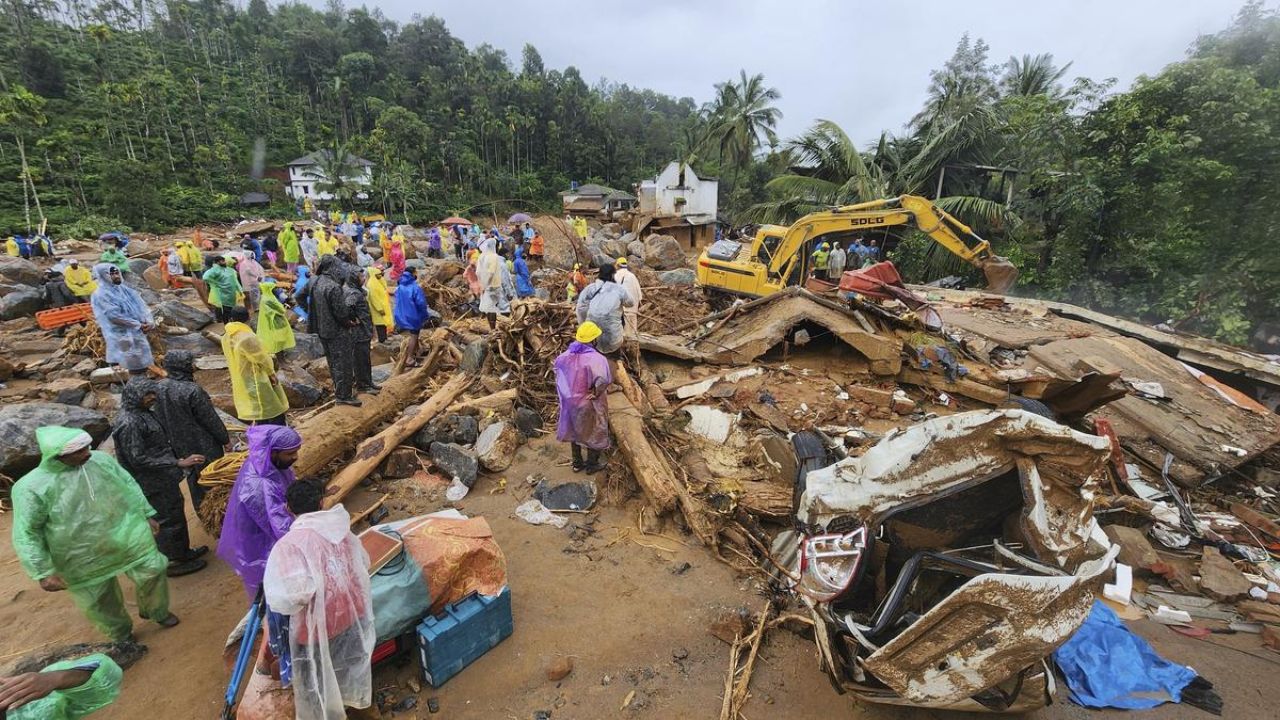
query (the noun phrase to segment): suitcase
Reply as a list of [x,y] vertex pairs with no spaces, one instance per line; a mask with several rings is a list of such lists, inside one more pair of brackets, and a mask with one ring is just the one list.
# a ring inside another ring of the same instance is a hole
[[496,597],[473,594],[454,604],[447,606],[440,615],[427,617],[417,628],[420,665],[424,681],[433,687],[439,687],[464,668],[512,634],[513,626],[509,588],[505,587]]

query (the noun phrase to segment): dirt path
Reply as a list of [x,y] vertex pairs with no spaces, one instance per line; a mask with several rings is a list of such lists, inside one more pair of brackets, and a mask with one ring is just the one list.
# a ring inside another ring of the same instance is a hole
[[[498,480],[487,475],[458,507],[468,514],[486,516],[508,558],[516,634],[438,690],[422,689],[418,709],[395,714],[400,718],[427,718],[426,698],[437,697],[443,719],[526,719],[545,709],[555,718],[718,718],[729,648],[708,633],[708,626],[725,608],[758,608],[764,603],[755,580],[742,577],[701,549],[647,536],[640,541],[673,549],[668,553],[635,543],[637,504],[598,510],[594,533],[575,541],[571,530],[527,525],[511,513],[529,491],[522,486],[526,475],[541,472],[554,481],[575,477],[559,463],[565,450],[546,440],[523,447],[508,473],[508,491],[490,495]],[[137,634],[151,651],[127,673],[121,699],[94,719],[216,718],[228,674],[222,660],[222,644],[247,605],[241,587],[227,567],[215,558],[208,571],[172,581],[173,606],[184,622],[172,631],[138,623]],[[834,691],[817,668],[812,643],[781,629],[771,634],[761,653],[746,718],[873,718],[877,720],[919,720],[960,716],[944,713],[860,705]],[[1247,720],[1271,718],[1280,702],[1280,688],[1262,679],[1275,676],[1280,655],[1267,655],[1252,638],[1216,636],[1211,641],[1191,640],[1146,622],[1134,625],[1170,658],[1191,664],[1218,685],[1227,701],[1226,717]],[[7,540],[0,543],[0,667],[32,648],[98,639],[65,596],[44,593],[23,575]],[[1098,714],[1068,704],[1060,691],[1058,704],[1033,716],[1038,720],[1078,719]],[[1209,716],[1191,707],[1167,706],[1143,715],[1154,720],[1202,720]],[[375,674],[375,689],[396,685],[403,697],[413,668],[387,669]],[[573,659],[574,672],[557,684],[546,680],[546,666],[562,655]],[[0,532],[8,539],[12,516],[0,516]],[[1215,643],[1238,645],[1246,650],[1221,649]],[[213,541],[196,531],[200,544]]]

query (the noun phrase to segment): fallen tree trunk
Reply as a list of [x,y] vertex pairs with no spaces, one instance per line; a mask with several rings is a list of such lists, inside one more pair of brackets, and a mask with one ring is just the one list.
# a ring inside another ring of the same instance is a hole
[[325,497],[325,507],[331,507],[337,503],[374,469],[403,441],[421,429],[432,419],[452,403],[474,381],[474,376],[459,371],[426,401],[416,408],[416,412],[407,412],[383,431],[367,439],[359,445],[351,462],[329,481],[328,486],[332,493]]
[[508,389],[473,399],[456,402],[446,410],[450,413],[457,413],[475,409],[482,415],[488,411],[492,411],[500,415],[510,415],[519,396],[518,389]]
[[673,510],[678,504],[690,529],[703,544],[714,547],[717,543],[718,532],[702,502],[690,492],[676,475],[666,458],[653,447],[644,432],[645,422],[640,412],[620,390],[608,393],[610,425],[622,453],[637,481],[660,514]]
[[738,506],[755,515],[777,520],[791,518],[793,511],[793,489],[777,484],[754,481],[741,481],[742,493],[738,500]]
[[419,394],[427,380],[434,372],[441,358],[441,344],[437,343],[421,367],[388,380],[377,395],[366,397],[361,407],[337,406],[312,416],[295,427],[304,441],[294,468],[298,478],[317,475],[328,465],[351,449],[351,439],[367,437],[380,425],[391,418]]

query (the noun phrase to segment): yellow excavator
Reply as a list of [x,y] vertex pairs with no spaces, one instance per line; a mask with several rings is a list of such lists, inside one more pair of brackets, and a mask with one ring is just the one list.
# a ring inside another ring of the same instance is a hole
[[760,297],[770,295],[787,287],[804,284],[812,269],[812,254],[819,243],[851,240],[865,232],[910,223],[952,253],[983,271],[990,292],[1004,294],[1014,287],[1019,271],[1008,259],[993,254],[989,244],[966,225],[920,196],[904,195],[899,197],[876,200],[809,214],[789,226],[763,225],[751,242],[720,241],[703,252],[697,262],[698,285],[741,295]]

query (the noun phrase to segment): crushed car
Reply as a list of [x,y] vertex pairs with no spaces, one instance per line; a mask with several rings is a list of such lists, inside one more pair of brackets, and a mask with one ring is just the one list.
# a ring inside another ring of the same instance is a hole
[[[1092,517],[1093,490],[1105,472],[1110,446],[1105,438],[1084,434],[1025,410],[984,410],[934,418],[890,434],[860,455],[805,473],[799,479],[795,530],[779,534],[773,547],[791,591],[810,608],[821,663],[837,688],[870,702],[967,711],[1025,712],[1048,704],[1055,688],[1048,657],[1082,625],[1116,554]],[[796,451],[806,457],[797,434]]]

